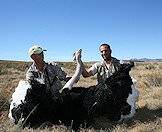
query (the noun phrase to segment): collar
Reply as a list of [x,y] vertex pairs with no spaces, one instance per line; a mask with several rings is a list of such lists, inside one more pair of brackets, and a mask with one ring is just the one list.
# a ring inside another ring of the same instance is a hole
[[[43,73],[37,69],[36,64],[34,61],[33,64],[32,63],[34,70],[35,68],[35,71]],[[47,64],[44,60],[44,64],[43,71],[46,69],[47,65]]]

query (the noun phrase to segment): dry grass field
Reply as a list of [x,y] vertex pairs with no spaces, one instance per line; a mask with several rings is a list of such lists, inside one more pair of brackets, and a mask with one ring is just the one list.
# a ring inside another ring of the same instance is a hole
[[[138,107],[137,112],[133,119],[120,123],[114,123],[110,122],[106,119],[102,118],[97,120],[92,127],[88,129],[82,128],[79,130],[82,132],[106,131],[119,132],[117,131],[124,132],[147,132],[151,131],[162,132],[162,63],[152,62],[145,63],[139,62],[141,63],[135,63],[135,67],[132,70],[130,74],[137,80],[137,87],[140,92],[139,99],[137,103]],[[50,128],[48,127],[36,129],[31,129],[27,128],[23,129],[17,125],[12,124],[8,118],[9,101],[14,90],[20,80],[25,78],[25,74],[27,69],[31,63],[27,62],[0,61],[0,131],[5,131],[10,132],[10,131],[37,132],[41,131],[42,132],[46,132],[50,131],[57,132],[71,131],[71,129],[64,126],[63,125],[59,126],[54,125]],[[58,62],[68,74],[71,75],[74,73],[75,65],[73,62],[68,62],[64,63],[62,62]],[[85,86],[85,87],[96,84],[96,78],[92,77],[87,79],[81,78],[77,85],[78,86]],[[91,67],[89,66],[93,63],[85,63],[87,67]]]

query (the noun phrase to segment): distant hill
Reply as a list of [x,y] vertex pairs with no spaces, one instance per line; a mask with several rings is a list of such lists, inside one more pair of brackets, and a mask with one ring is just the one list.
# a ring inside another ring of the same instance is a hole
[[143,58],[139,59],[135,58],[134,59],[130,59],[130,61],[139,62],[162,62],[162,59],[153,59]]

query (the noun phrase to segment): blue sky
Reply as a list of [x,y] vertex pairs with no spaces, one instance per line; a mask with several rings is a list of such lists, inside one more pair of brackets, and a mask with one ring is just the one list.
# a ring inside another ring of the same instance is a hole
[[84,61],[93,61],[101,59],[98,48],[101,43],[110,43],[113,52],[112,55],[119,59],[142,58],[162,58],[162,0],[0,0],[0,54],[0,60],[18,60],[29,61],[30,59],[27,53],[28,49],[34,44],[38,44],[47,50],[45,57],[46,60],[64,61],[71,61],[73,52],[80,48],[84,49],[82,57]]

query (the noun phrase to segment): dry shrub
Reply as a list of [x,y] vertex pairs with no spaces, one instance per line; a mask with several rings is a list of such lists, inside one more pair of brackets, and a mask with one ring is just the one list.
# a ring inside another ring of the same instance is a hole
[[162,70],[162,63],[159,63],[158,68]]
[[38,128],[37,129],[27,128],[27,127],[23,129],[20,127],[16,125],[12,126],[14,127],[8,129],[7,131],[9,132],[13,131],[11,132],[66,132],[70,131],[68,132],[72,131],[66,127],[62,125],[53,125],[52,127]]
[[144,101],[145,101],[145,104],[148,108],[153,109],[157,109],[161,107],[162,105],[162,87],[154,87],[149,90],[151,91],[148,91],[147,96],[148,97],[144,96],[146,97]]
[[155,65],[151,64],[147,64],[145,67],[147,70],[156,69]]
[[7,69],[1,68],[0,69],[0,75],[4,75],[7,74]]
[[[63,68],[67,68],[66,69],[74,71],[74,70],[76,67],[76,63],[72,62],[57,62],[57,64]],[[85,68],[89,68],[91,65],[95,63],[96,62],[84,62]]]
[[160,71],[156,70],[151,70],[148,72],[146,72],[141,76],[143,80],[143,83],[148,87],[158,87],[162,86],[162,73]]
[[137,63],[136,62],[135,67],[131,72],[131,73],[136,80],[137,78],[137,82],[139,83],[137,83],[139,88],[143,90],[146,90],[150,88],[151,87],[158,87],[162,86],[162,70],[160,69],[159,68],[159,64],[161,63],[153,63],[149,62],[151,63]]
[[8,96],[4,91],[0,90],[0,112],[4,111],[9,109],[9,103]]
[[63,68],[69,69],[70,70],[74,70],[75,68],[75,63],[73,62],[57,62],[57,64]]
[[0,61],[0,68],[3,69],[7,69],[11,68],[16,69],[22,71],[24,71],[27,67],[28,69],[28,67],[31,63],[32,62],[28,62],[14,61]]

